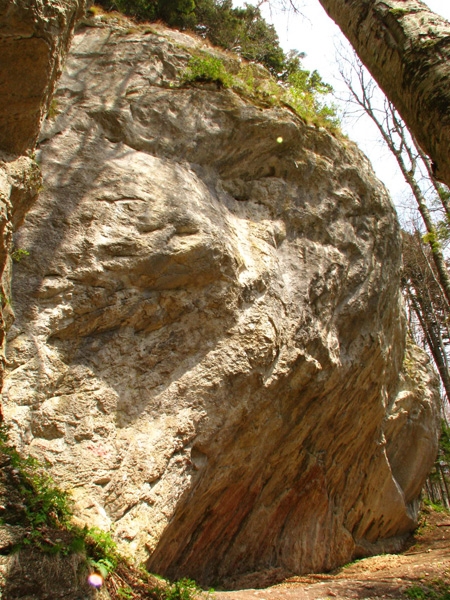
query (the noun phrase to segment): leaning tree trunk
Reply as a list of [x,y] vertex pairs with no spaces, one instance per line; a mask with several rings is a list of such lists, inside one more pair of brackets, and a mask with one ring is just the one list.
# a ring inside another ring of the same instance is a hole
[[358,55],[385,93],[395,106],[420,145],[433,161],[434,175],[450,186],[450,23],[430,11],[424,3],[418,0],[319,0],[329,15],[338,25],[349,40]]

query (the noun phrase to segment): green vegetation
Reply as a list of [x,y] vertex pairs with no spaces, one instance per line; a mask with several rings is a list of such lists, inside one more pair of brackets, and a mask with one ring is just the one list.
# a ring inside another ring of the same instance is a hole
[[275,75],[282,72],[284,68],[285,56],[279,44],[278,36],[273,26],[268,24],[262,17],[259,8],[247,5],[243,8],[233,8],[231,0],[98,0],[99,4],[108,10],[114,9],[138,20],[145,21],[152,21],[161,20],[169,25],[191,30],[210,41],[215,45],[239,54],[248,60],[262,63]]
[[418,585],[413,585],[405,591],[406,596],[412,600],[450,600],[450,585],[446,582],[440,579],[436,579],[429,582]]
[[309,72],[299,67],[287,76],[287,93],[288,99],[286,102],[291,105],[297,113],[307,121],[333,128],[339,128],[339,119],[337,116],[336,108],[332,105],[327,105],[323,100],[328,94],[332,93],[333,89],[329,84],[324,83],[317,71]]
[[20,248],[16,248],[11,252],[11,257],[14,262],[19,262],[30,254],[26,249]]
[[214,82],[220,87],[228,88],[233,86],[234,82],[234,78],[232,76],[226,69],[222,61],[218,58],[206,54],[204,57],[197,56],[192,58],[187,69],[183,72],[182,77],[183,82],[195,81],[204,82]]
[[312,73],[296,68],[292,68],[291,72],[286,74],[286,83],[277,83],[264,68],[257,64],[237,61],[226,57],[220,58],[205,52],[201,52],[191,58],[187,68],[180,74],[180,84],[184,85],[194,82],[205,82],[216,83],[218,88],[231,88],[238,93],[264,106],[288,106],[307,122],[334,130],[339,130],[339,121],[334,107],[326,104],[322,99],[331,92],[331,87],[322,81],[321,77],[316,71]]
[[[302,67],[303,54],[297,51],[284,54],[274,27],[266,22],[257,7],[246,5],[242,8],[233,8],[231,0],[97,0],[107,10],[115,9],[139,20],[155,21],[159,19],[170,25],[191,30],[219,47],[237,54],[246,60],[236,67],[230,57],[227,65],[224,60],[206,53],[193,57],[188,67],[182,75],[182,82],[187,83],[192,81],[216,83],[218,87],[231,88],[247,96],[270,105],[287,105],[307,122],[337,130],[339,123],[335,106],[326,103],[327,98],[333,91],[332,87],[324,82],[317,71],[310,72]],[[257,69],[260,64],[268,71]]]
[[196,596],[201,590],[193,580],[187,579],[186,578],[178,581],[169,586],[165,593],[164,600],[190,600]]
[[58,102],[57,98],[53,98],[50,103],[47,113],[47,118],[50,119],[54,119],[59,113],[60,112],[58,108]]
[[439,443],[438,454],[433,468],[428,478],[424,491],[423,505],[437,512],[448,512],[449,500],[449,493],[448,470],[450,463],[450,428],[443,419],[441,422],[441,433]]
[[4,553],[14,553],[28,550],[49,555],[67,556],[75,554],[82,557],[83,572],[100,574],[112,600],[130,599],[177,600],[191,600],[201,591],[193,581],[185,579],[172,583],[150,574],[143,568],[138,569],[129,564],[126,558],[121,555],[111,534],[97,528],[79,527],[72,523],[72,501],[69,493],[56,486],[48,474],[46,468],[33,457],[23,457],[10,442],[8,429],[4,424],[0,426],[0,481],[1,513],[0,526],[15,526],[21,529],[21,539]]
[[[435,232],[425,234],[422,239],[425,243],[434,242],[438,247],[446,246],[450,240],[450,220],[449,215],[445,213],[435,224]],[[438,214],[442,211],[439,210],[442,205],[447,205],[450,201],[450,191],[444,184],[437,184],[437,194],[432,203],[432,207]]]
[[193,0],[100,0],[98,3],[108,9],[115,9],[125,14],[133,17],[139,20],[145,20],[149,21],[158,20],[162,20],[171,26],[184,27],[189,24],[193,23],[194,11],[196,4]]
[[9,466],[12,472],[17,491],[20,495],[22,502],[18,505],[20,509],[14,520],[31,529],[35,533],[30,537],[36,541],[39,537],[40,528],[44,526],[51,527],[66,526],[72,515],[70,501],[66,493],[57,488],[46,473],[44,468],[33,457],[23,458],[9,442],[8,431],[3,424],[0,428],[0,453],[2,457],[2,467]]
[[432,511],[437,512],[447,512],[447,509],[442,505],[440,501],[434,502],[428,499],[429,498],[424,498],[423,501],[423,505],[426,507],[430,508]]
[[196,0],[195,17],[195,24],[192,20],[186,25],[203,37],[208,39],[215,45],[238,54],[247,60],[262,64],[276,77],[280,76],[286,69],[286,57],[279,44],[279,40],[275,29],[264,20],[258,8],[247,4],[242,8],[232,8],[232,0]]
[[445,421],[441,421],[441,434],[439,444],[439,455],[441,460],[445,461],[445,463],[450,464],[450,428]]

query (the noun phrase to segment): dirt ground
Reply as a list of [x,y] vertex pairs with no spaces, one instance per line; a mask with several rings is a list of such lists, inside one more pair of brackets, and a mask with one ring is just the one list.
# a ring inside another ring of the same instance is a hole
[[[418,600],[450,600],[450,514],[431,512],[426,515],[426,520],[419,528],[407,550],[397,555],[384,555],[367,558],[353,563],[329,574],[320,574],[289,578],[282,583],[265,589],[249,589],[241,591],[223,592],[215,592],[214,596],[216,600],[330,600],[359,599],[376,600],[384,598],[408,599],[407,590]],[[423,595],[418,589],[418,585],[423,589]]]

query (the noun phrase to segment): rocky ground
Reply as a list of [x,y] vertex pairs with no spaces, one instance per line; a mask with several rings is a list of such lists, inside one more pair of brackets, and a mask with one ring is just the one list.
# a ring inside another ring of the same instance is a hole
[[403,553],[395,555],[389,554],[367,558],[350,564],[332,573],[293,577],[280,584],[264,589],[250,589],[239,591],[214,593],[216,600],[289,600],[362,599],[373,600],[381,598],[411,598],[419,600],[448,600],[450,596],[450,515],[446,513],[429,512],[424,515],[422,523],[407,549]]

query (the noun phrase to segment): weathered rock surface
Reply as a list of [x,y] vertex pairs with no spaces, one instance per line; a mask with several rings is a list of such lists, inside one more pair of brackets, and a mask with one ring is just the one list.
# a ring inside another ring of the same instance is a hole
[[6,332],[13,322],[14,317],[11,300],[11,254],[13,250],[13,232],[22,223],[26,213],[37,198],[42,182],[40,168],[34,160],[27,156],[15,157],[0,154],[0,308],[0,390],[2,386],[5,363],[5,338]]
[[23,448],[50,462],[53,475],[73,491],[81,519],[111,529],[138,559],[148,560],[149,569],[173,577],[189,575],[202,583],[237,585],[240,574],[277,567],[279,574],[329,569],[358,555],[397,548],[416,522],[416,499],[436,451],[437,416],[435,378],[422,355],[410,348],[402,376],[405,334],[399,289],[400,239],[396,217],[384,187],[375,178],[367,160],[351,143],[304,123],[288,109],[259,108],[232,92],[207,85],[180,88],[176,79],[200,41],[166,30],[89,28],[77,33],[56,97],[59,114],[45,125],[38,159],[42,162],[45,189],[16,238],[16,246],[31,253],[15,267],[13,298],[17,320],[10,332],[8,356],[10,371],[5,387],[5,412]]
[[4,367],[4,351],[5,331],[12,322],[10,283],[11,270],[9,257],[12,250],[12,233],[21,223],[27,211],[37,197],[41,182],[39,168],[29,156],[21,156],[34,146],[57,79],[60,74],[62,62],[69,45],[76,19],[80,17],[85,4],[84,0],[55,0],[43,2],[39,0],[23,1],[0,0],[0,80],[1,84],[0,107],[0,348],[0,391],[2,386]]
[[0,99],[0,150],[13,154],[21,154],[34,146],[56,82],[61,72],[62,63],[68,48],[76,21],[81,17],[85,4],[85,0],[52,0],[48,1],[36,0],[0,0],[0,54],[2,58],[0,65],[0,80],[2,84],[2,91]]

